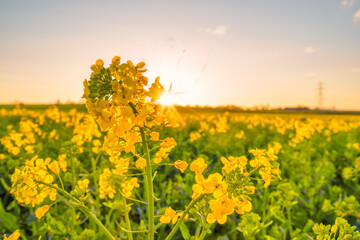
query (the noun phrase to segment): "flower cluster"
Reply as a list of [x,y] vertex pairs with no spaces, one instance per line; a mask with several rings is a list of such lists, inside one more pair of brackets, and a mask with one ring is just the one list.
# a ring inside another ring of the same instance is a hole
[[202,175],[207,166],[203,158],[199,158],[191,163],[190,168],[196,174],[195,176],[196,184],[192,185],[193,193],[192,198],[196,199],[202,196],[207,196],[210,209],[207,213],[206,219],[208,223],[213,223],[217,221],[220,224],[224,224],[227,220],[227,216],[231,214],[235,211],[239,214],[243,214],[252,210],[252,205],[250,195],[255,194],[255,186],[249,177],[257,171],[265,183],[264,187],[267,187],[274,178],[276,176],[280,175],[279,165],[276,161],[277,158],[274,154],[271,148],[268,150],[262,150],[258,149],[248,151],[256,157],[249,161],[245,156],[237,157],[230,156],[229,158],[222,157],[221,161],[223,164],[222,173],[215,173],[211,174],[206,178]]
[[100,188],[99,189],[100,194],[100,198],[103,199],[107,196],[112,200],[117,192],[118,190],[127,197],[131,197],[134,188],[139,188],[140,186],[138,183],[138,178],[134,177],[128,180],[124,174],[128,171],[130,159],[126,158],[121,158],[111,157],[110,160],[115,167],[114,169],[105,168],[103,172],[100,176],[99,183]]
[[164,139],[160,146],[160,150],[156,153],[154,160],[154,163],[157,164],[161,163],[162,159],[167,157],[169,153],[176,145],[176,141],[172,138],[167,138],[165,139]]
[[250,161],[250,163],[251,167],[259,169],[259,173],[261,177],[264,181],[265,182],[264,187],[268,187],[273,179],[274,179],[274,176],[278,176],[281,180],[280,175],[281,171],[280,171],[278,162],[276,162],[277,158],[278,157],[274,154],[274,150],[271,148],[268,150],[262,149],[250,150],[250,154],[251,152],[255,157],[255,159]]
[[215,118],[209,117],[204,121],[200,121],[200,127],[197,131],[193,132],[190,133],[190,142],[193,142],[200,138],[208,132],[212,135],[216,133],[226,133],[228,130],[228,117],[226,117],[230,114],[227,112],[222,116],[218,116]]
[[[163,216],[160,217],[160,222],[163,223],[168,223],[172,222],[172,224],[175,224],[180,216],[182,215],[182,212],[177,212],[173,209],[171,207],[167,207]],[[188,216],[184,217],[187,218],[187,217]]]
[[355,160],[355,162],[353,167],[351,166],[345,167],[342,172],[342,175],[345,180],[349,180],[355,182],[357,182],[359,178],[360,166],[360,157],[357,157]]
[[120,63],[120,57],[115,56],[112,61],[109,67],[104,67],[104,63],[100,58],[96,63],[91,66],[92,72],[89,81],[84,80],[84,94],[83,96],[86,100],[86,106],[91,116],[95,118],[102,131],[107,131],[107,135],[104,146],[109,156],[114,152],[118,153],[123,151],[130,152],[135,152],[135,143],[140,142],[139,127],[145,127],[149,129],[158,126],[170,126],[174,127],[178,126],[175,115],[168,111],[162,112],[157,109],[156,102],[165,91],[164,87],[159,82],[160,78],[158,76],[148,89],[148,78],[142,74],[147,70],[144,69],[145,63],[141,62],[135,65],[130,61],[126,63]]
[[[83,152],[82,145],[86,142],[91,142],[94,137],[100,138],[101,134],[96,123],[91,117],[87,116],[85,116],[81,122],[79,121],[75,126],[73,132],[74,134],[71,140],[73,142],[79,147],[79,152]],[[95,148],[96,147],[99,147],[99,145],[95,143],[99,143],[99,140],[93,144]],[[94,151],[98,150],[97,148]]]
[[13,130],[9,133],[9,135],[4,137],[0,139],[0,143],[3,144],[10,154],[14,155],[18,155],[21,151],[22,146],[23,147],[26,153],[34,153],[33,146],[32,144],[35,144],[36,141],[35,136],[43,134],[42,133],[37,124],[30,120],[21,120],[20,123],[19,132],[17,132]]
[[[15,195],[16,200],[21,204],[29,205],[30,204],[33,206],[42,203],[48,196],[51,201],[55,201],[56,197],[57,191],[45,185],[40,183],[41,182],[48,184],[53,184],[54,178],[52,174],[47,170],[50,170],[56,174],[58,174],[60,170],[60,166],[64,166],[64,164],[60,165],[55,159],[52,163],[50,158],[45,159],[39,158],[36,156],[31,159],[26,161],[23,169],[18,169],[16,168],[14,173],[11,177],[11,181],[13,182],[11,193]],[[57,183],[53,185],[57,187]]]
[[339,218],[336,218],[335,223],[333,226],[329,225],[317,224],[313,227],[313,230],[316,235],[316,240],[320,240],[337,239],[344,239],[360,240],[360,233],[356,231],[356,226],[351,226],[345,219],[341,218],[337,217]]

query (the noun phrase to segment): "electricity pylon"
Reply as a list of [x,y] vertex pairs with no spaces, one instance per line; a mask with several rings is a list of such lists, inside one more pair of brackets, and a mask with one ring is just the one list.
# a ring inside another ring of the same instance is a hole
[[323,83],[321,82],[319,82],[318,89],[318,108],[320,111],[323,107],[323,92],[324,88],[323,87]]

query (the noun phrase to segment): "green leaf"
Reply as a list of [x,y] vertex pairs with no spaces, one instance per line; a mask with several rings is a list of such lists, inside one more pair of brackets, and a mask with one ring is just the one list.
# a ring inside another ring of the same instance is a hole
[[191,238],[191,234],[190,236],[189,230],[183,221],[180,225],[180,228],[182,236],[184,239],[185,240],[190,240]]
[[0,202],[0,227],[1,225],[0,230],[4,228],[1,227],[3,227],[8,231],[14,231],[19,228],[19,226],[17,222],[17,217],[10,213],[6,212],[3,206],[1,200]]

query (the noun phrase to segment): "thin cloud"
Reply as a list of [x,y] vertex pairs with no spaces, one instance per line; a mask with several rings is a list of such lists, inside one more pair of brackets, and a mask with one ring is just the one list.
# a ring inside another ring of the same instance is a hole
[[305,53],[312,53],[318,51],[314,48],[312,47],[308,47],[305,49]]
[[353,5],[355,2],[355,0],[344,0],[343,2],[342,0],[342,5],[345,6],[349,6],[349,7]]
[[227,30],[227,26],[225,25],[221,25],[214,28],[201,28],[200,30],[204,32],[216,35],[222,36],[226,34]]
[[356,23],[360,21],[360,9],[354,14],[353,18],[353,22]]

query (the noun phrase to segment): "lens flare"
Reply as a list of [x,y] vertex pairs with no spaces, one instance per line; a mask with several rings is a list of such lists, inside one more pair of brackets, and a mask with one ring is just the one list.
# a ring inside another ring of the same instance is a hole
[[168,106],[175,104],[176,98],[175,100],[175,96],[168,92],[165,92],[161,97],[159,101],[161,105]]

